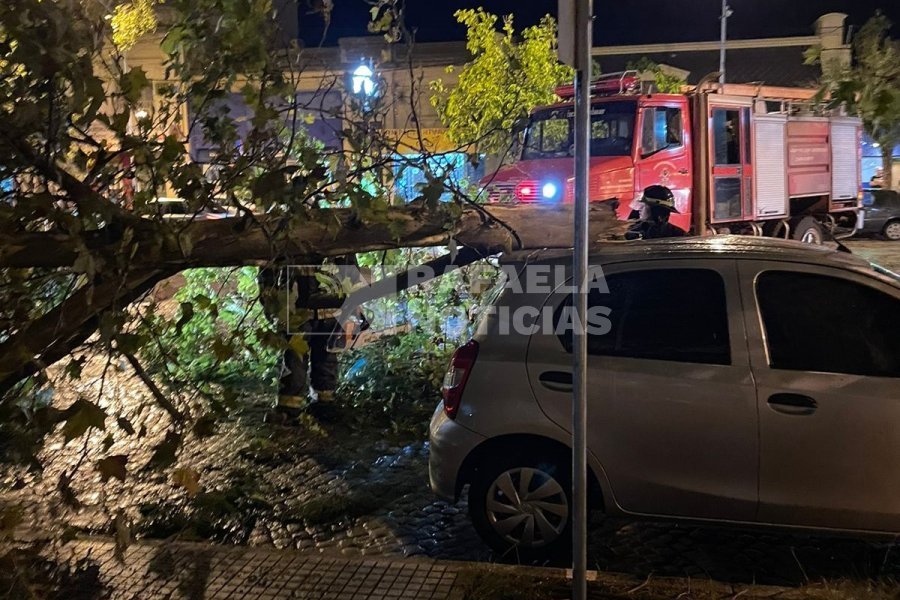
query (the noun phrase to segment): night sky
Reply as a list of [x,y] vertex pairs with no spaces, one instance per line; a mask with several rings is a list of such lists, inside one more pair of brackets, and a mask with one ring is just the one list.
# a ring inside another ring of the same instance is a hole
[[[721,0],[594,0],[596,18],[593,44],[602,45],[694,41],[718,39]],[[729,0],[734,12],[728,23],[730,39],[746,38],[812,35],[815,19],[828,12],[843,12],[849,15],[848,23],[859,26],[879,8],[894,21],[894,37],[900,32],[900,0]],[[464,39],[464,30],[455,23],[452,13],[459,8],[483,6],[487,10],[500,14],[514,13],[517,29],[537,22],[542,15],[556,12],[557,0],[406,0],[407,21],[416,31],[416,41],[447,41]],[[326,45],[335,45],[339,37],[365,35],[370,5],[364,0],[334,0],[335,7],[332,22],[325,38]],[[301,35],[307,45],[318,45],[322,37],[323,27],[321,17],[315,14],[304,14],[301,7],[300,25]],[[300,4],[320,4],[322,0],[299,0]]]

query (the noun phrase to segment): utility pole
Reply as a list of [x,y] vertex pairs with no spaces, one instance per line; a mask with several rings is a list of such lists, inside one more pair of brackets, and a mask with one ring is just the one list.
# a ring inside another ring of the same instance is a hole
[[719,73],[719,84],[725,84],[726,62],[726,50],[727,28],[727,20],[733,13],[726,0],[722,0],[722,6],[720,18],[720,50]]
[[573,469],[572,510],[573,564],[573,600],[587,600],[586,572],[587,504],[587,462],[586,439],[587,403],[587,343],[586,330],[588,286],[588,231],[589,227],[588,194],[588,181],[590,154],[590,93],[592,26],[592,0],[559,0],[559,40],[560,58],[575,68],[575,176],[573,280],[576,284],[573,299],[576,315],[574,321],[573,348],[572,459]]

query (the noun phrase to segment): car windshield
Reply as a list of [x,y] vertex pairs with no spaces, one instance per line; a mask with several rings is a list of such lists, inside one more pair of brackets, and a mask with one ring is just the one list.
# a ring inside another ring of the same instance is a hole
[[[560,158],[574,156],[574,131],[573,127],[574,107],[567,106],[542,110],[533,114],[525,136],[523,159]],[[632,149],[636,108],[636,101],[617,101],[593,105],[591,113],[591,156],[630,156]]]

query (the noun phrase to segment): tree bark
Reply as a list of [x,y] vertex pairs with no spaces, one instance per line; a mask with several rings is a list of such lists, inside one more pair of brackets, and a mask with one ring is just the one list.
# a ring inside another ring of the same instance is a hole
[[[18,331],[0,345],[0,395],[7,393],[20,381],[61,359],[79,346],[96,330],[101,313],[129,303],[164,279],[185,268],[242,265],[273,261],[312,262],[328,256],[405,247],[447,245],[452,237],[465,248],[457,257],[444,256],[426,265],[440,275],[450,266],[472,263],[476,258],[508,250],[572,247],[572,206],[520,205],[465,209],[457,220],[448,225],[446,212],[409,207],[389,210],[386,221],[370,225],[360,224],[351,210],[325,211],[326,217],[288,228],[283,221],[248,222],[240,217],[183,224],[181,235],[140,226],[129,236],[119,232],[99,231],[80,241],[95,257],[100,257],[97,282],[80,289],[56,307]],[[70,267],[79,256],[75,238],[58,233],[31,233],[0,237],[0,268]],[[592,239],[598,241],[623,228],[607,205],[595,205],[591,212]],[[376,287],[390,292],[420,283],[414,269]],[[104,265],[121,264],[127,252],[128,272],[118,276]]]
[[[390,208],[382,222],[362,225],[350,209],[327,210],[318,218],[294,225],[283,220],[267,219],[253,222],[241,217],[186,223],[171,221],[137,230],[128,243],[119,232],[100,231],[92,234],[84,241],[89,251],[111,260],[137,246],[129,263],[133,269],[165,268],[178,270],[193,267],[234,266],[278,259],[300,262],[328,256],[405,247],[443,246],[453,237],[461,244],[486,254],[507,250],[572,247],[572,206],[519,205],[466,208],[458,219],[449,221],[445,210],[430,211],[416,207]],[[49,268],[71,266],[78,256],[77,238],[59,233],[27,233],[0,236],[0,268]],[[607,204],[597,204],[591,210],[592,237],[599,240],[622,227]]]
[[96,331],[102,313],[117,305],[127,305],[152,288],[156,283],[172,275],[173,271],[156,270],[132,272],[121,279],[111,278],[101,283],[85,286],[77,291],[59,305],[21,329],[0,345],[0,395],[5,394],[20,381],[36,373],[71,353]]

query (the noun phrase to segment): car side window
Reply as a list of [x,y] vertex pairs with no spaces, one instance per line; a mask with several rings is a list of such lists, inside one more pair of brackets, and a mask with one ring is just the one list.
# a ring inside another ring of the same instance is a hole
[[[607,277],[608,294],[593,289],[588,298],[589,307],[604,307],[609,309],[610,329],[606,335],[588,335],[588,353],[596,355],[707,364],[731,364],[725,285],[720,273],[707,269],[648,269],[617,274]],[[572,345],[571,327],[559,327],[565,306],[572,306],[570,297],[556,311],[556,331],[560,332],[560,340],[567,351],[571,351]]]
[[765,271],[756,280],[756,295],[766,336],[770,366],[775,369],[821,372],[900,378],[900,300],[873,288],[846,279],[817,274],[781,271]]

